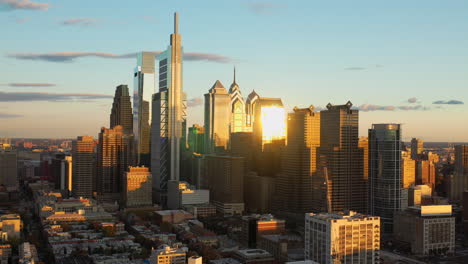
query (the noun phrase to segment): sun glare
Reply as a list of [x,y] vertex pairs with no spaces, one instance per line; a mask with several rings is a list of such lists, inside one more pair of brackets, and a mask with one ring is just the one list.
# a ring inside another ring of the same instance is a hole
[[262,142],[263,144],[272,142],[274,140],[284,139],[286,135],[286,118],[284,107],[270,106],[268,107],[262,107],[261,110],[262,135]]

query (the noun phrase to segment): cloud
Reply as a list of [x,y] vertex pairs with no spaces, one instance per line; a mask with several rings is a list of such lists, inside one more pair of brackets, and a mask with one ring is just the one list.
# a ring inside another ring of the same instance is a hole
[[5,6],[9,9],[11,10],[16,9],[33,10],[37,10],[44,11],[49,9],[50,5],[45,3],[34,2],[29,0],[0,0],[0,6]]
[[363,104],[357,108],[358,110],[366,112],[371,111],[394,111],[395,109],[395,107],[393,106],[384,106],[369,104]]
[[408,99],[407,102],[410,103],[416,103],[417,102],[417,98],[416,97],[412,97]]
[[346,67],[348,68],[344,68],[344,70],[353,71],[359,71],[367,69],[363,67]]
[[254,13],[258,15],[264,14],[268,14],[275,10],[286,6],[266,1],[250,1],[245,3],[248,9]]
[[437,104],[441,105],[439,104],[455,105],[460,105],[465,103],[463,101],[455,100],[447,100],[449,101],[441,100],[437,100],[439,101],[434,101],[433,104]]
[[0,119],[13,118],[23,117],[22,116],[22,115],[15,114],[5,113],[0,112]]
[[420,105],[415,105],[417,106],[398,106],[399,111],[400,110],[407,111],[419,110],[424,111],[430,110],[430,107],[428,107]]
[[56,86],[56,84],[50,83],[8,83],[10,84],[5,84],[1,86],[18,87],[49,87]]
[[[52,53],[17,53],[7,54],[7,57],[9,57],[21,60],[32,60],[52,62],[73,62],[78,58],[89,57],[93,57],[115,59],[122,59],[135,58],[137,53],[118,54],[99,52],[56,52]],[[189,52],[184,53],[184,59],[188,61],[206,61],[220,63],[229,63],[234,62],[232,58],[221,55],[209,53]],[[161,51],[153,51],[154,54],[157,55],[161,53]]]
[[84,101],[88,102],[93,100],[104,99],[110,99],[114,97],[111,95],[100,94],[86,93],[58,93],[36,92],[6,92],[0,91],[0,102],[37,101],[61,102],[78,101]]
[[97,21],[97,19],[91,18],[74,18],[70,19],[67,19],[61,22],[62,25],[69,26],[90,26],[94,25]]
[[193,98],[187,101],[187,106],[190,107],[195,107],[203,104],[203,99],[200,97],[195,97],[197,98]]

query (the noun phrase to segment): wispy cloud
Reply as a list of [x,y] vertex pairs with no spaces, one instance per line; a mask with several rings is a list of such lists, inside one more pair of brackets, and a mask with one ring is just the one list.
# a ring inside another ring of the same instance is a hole
[[410,103],[416,103],[417,102],[417,98],[416,97],[412,97],[408,99],[407,102]]
[[[90,57],[94,57],[112,59],[122,59],[135,58],[137,53],[118,54],[101,52],[55,52],[51,53],[14,53],[8,54],[5,56],[21,60],[32,60],[52,62],[72,62],[79,58]],[[220,63],[230,63],[234,61],[232,58],[225,56],[217,54],[208,53],[192,52],[185,52],[184,55],[184,59],[188,61],[206,61]],[[153,51],[154,54],[157,55],[161,53],[161,51]]]
[[97,20],[98,19],[90,18],[70,18],[72,19],[67,19],[61,22],[62,25],[69,26],[91,26],[96,24]]
[[283,8],[286,6],[284,5],[283,5],[267,1],[249,1],[245,2],[245,4],[250,11],[258,15],[266,14],[270,14],[272,12],[277,9]]
[[398,110],[403,111],[423,111],[430,110],[430,107],[422,106],[423,105],[409,106],[402,106],[384,105],[364,104],[355,108],[357,109],[364,112],[377,111],[394,111]]
[[356,108],[358,109],[358,110],[366,112],[369,111],[394,111],[396,108],[393,106],[385,106],[369,104],[364,104]]
[[4,6],[9,10],[21,9],[26,10],[37,10],[44,11],[49,9],[50,8],[50,4],[45,3],[35,2],[28,0],[0,0],[0,6]]
[[363,67],[346,67],[348,68],[344,68],[344,70],[351,71],[359,71],[367,69]]
[[0,102],[36,101],[62,102],[75,101],[80,101],[87,102],[100,99],[110,99],[114,97],[111,95],[100,94],[86,93],[58,93],[36,92],[6,92],[0,91]]
[[14,114],[0,112],[0,119],[13,118],[23,117],[21,116],[23,115]]
[[1,86],[18,87],[49,87],[56,86],[56,84],[50,83],[10,83],[6,84],[2,84]]
[[195,97],[197,98],[193,98],[187,101],[187,106],[190,107],[195,107],[203,104],[203,99],[200,97]]
[[433,104],[437,104],[439,105],[443,104],[450,105],[461,105],[465,103],[463,101],[455,100],[447,100],[449,101],[443,100],[437,100],[439,101],[434,101]]

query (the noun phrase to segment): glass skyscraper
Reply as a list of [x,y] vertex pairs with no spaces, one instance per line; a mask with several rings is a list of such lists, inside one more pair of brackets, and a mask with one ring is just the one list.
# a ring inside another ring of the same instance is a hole
[[174,32],[170,37],[170,45],[167,50],[160,54],[157,58],[159,62],[159,91],[153,95],[153,99],[152,103],[153,107],[152,138],[152,152],[151,169],[154,179],[153,186],[164,198],[164,194],[167,190],[167,182],[170,180],[180,180],[180,163],[181,149],[186,149],[186,96],[183,91],[182,70],[183,55],[182,53],[181,36],[178,32],[178,13],[174,14]]
[[401,165],[402,161],[401,154],[402,149],[401,134],[401,129],[400,124],[373,124],[371,129],[369,129],[369,182],[368,184],[369,214],[381,217],[382,222],[383,232],[387,233],[391,233],[393,229],[393,216],[395,211],[398,211],[405,207],[402,192],[403,187]]

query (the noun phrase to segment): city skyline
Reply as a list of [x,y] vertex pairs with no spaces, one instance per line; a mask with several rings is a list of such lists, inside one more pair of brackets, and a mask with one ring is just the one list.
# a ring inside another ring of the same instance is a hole
[[[327,103],[338,104],[349,100],[360,109],[359,135],[365,136],[372,123],[403,123],[404,141],[416,136],[426,141],[468,141],[468,124],[462,123],[459,117],[468,112],[465,102],[467,97],[465,71],[461,66],[468,53],[463,47],[468,40],[461,32],[468,26],[468,20],[464,15],[468,5],[460,1],[441,3],[433,1],[405,4],[398,2],[379,4],[366,1],[354,5],[343,3],[337,7],[322,3],[271,1],[267,2],[243,1],[220,4],[213,1],[197,4],[181,1],[173,5],[147,2],[145,13],[137,7],[131,7],[132,14],[142,14],[137,18],[126,16],[126,7],[115,10],[111,17],[103,12],[103,4],[97,4],[95,8],[89,10],[90,2],[59,4],[55,1],[41,1],[47,4],[36,10],[17,9],[6,1],[0,1],[1,22],[8,26],[5,30],[5,40],[0,50],[0,68],[4,73],[0,81],[0,120],[8,124],[0,129],[0,136],[19,137],[61,137],[72,138],[82,134],[97,137],[99,127],[106,125],[115,87],[121,84],[128,85],[133,91],[132,72],[137,51],[163,51],[167,45],[166,37],[172,30],[171,12],[179,11],[181,15],[181,30],[184,34],[185,59],[184,80],[189,110],[187,125],[203,124],[203,95],[217,79],[224,83],[231,83],[233,65],[237,68],[237,82],[244,97],[251,91],[282,99],[287,113],[295,106],[306,107],[311,104],[323,109]],[[299,34],[295,49],[287,49]],[[260,49],[251,49],[251,43],[265,47]],[[300,34],[291,28],[303,28]],[[141,36],[139,41],[132,41],[134,36]],[[283,71],[284,63],[288,65],[289,71]],[[22,38],[17,37],[19,31],[23,32]]]

